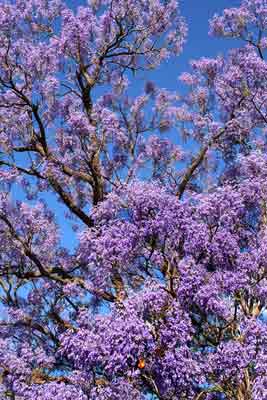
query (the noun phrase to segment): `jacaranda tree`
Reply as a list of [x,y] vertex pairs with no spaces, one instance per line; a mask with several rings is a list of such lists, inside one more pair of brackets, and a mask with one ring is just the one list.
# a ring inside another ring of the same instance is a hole
[[[193,60],[188,71],[179,77],[185,86],[181,94],[160,89],[149,79],[142,94],[133,98],[129,83],[138,80],[139,72],[154,69],[165,59],[180,55],[187,31],[175,0],[92,0],[74,11],[59,0],[7,0],[0,3],[0,298],[0,400],[149,400],[262,400],[267,399],[267,196],[267,62],[264,57],[267,46],[267,0],[243,0],[239,8],[226,9],[210,21],[210,35],[237,38],[236,47],[225,56]],[[62,240],[62,217],[54,216],[61,208],[78,243],[74,249]]]

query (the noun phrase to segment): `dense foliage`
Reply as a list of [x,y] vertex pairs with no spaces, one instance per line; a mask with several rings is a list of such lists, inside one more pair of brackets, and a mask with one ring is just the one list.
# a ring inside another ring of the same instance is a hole
[[[179,76],[185,87],[181,94],[158,88],[155,83],[148,81],[142,94],[132,98],[130,82],[137,80],[139,72],[156,68],[166,59],[179,55],[187,34],[187,28],[175,0],[92,0],[74,12],[59,0],[9,0],[0,3],[0,293],[0,400],[7,400],[143,400],[147,399],[170,400],[267,400],[267,335],[266,322],[267,276],[267,63],[264,57],[267,46],[267,0],[243,0],[240,7],[227,9],[210,21],[210,35],[235,38],[239,47],[220,57],[192,61],[189,71]],[[62,239],[62,220],[54,215],[63,207],[76,237],[76,246],[73,250]]]

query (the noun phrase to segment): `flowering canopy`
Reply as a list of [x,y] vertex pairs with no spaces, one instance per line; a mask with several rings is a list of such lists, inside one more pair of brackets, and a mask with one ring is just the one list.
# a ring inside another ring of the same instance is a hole
[[[264,56],[267,48],[267,0],[242,0],[240,7],[227,9],[210,21],[210,33],[216,36],[238,38],[240,46],[222,58],[192,60],[189,71],[179,76],[186,88],[183,95],[158,88],[153,82],[147,81],[143,93],[133,98],[128,85],[138,72],[158,67],[165,59],[179,55],[188,32],[176,0],[92,0],[74,12],[59,0],[11,0],[0,3],[0,295],[1,307],[0,330],[0,400],[114,400],[124,398],[128,400],[156,399],[161,400],[267,400],[267,332],[266,328],[267,286],[267,183],[266,131],[267,127],[267,63]],[[74,250],[63,246],[61,222],[51,208],[51,197],[57,199],[66,212],[66,219],[72,221],[77,244]]]

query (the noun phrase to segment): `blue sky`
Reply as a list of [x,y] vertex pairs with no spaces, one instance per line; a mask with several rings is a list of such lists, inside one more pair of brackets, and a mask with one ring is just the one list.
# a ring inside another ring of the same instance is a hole
[[[224,8],[239,6],[240,0],[180,0],[181,14],[185,17],[189,29],[187,42],[181,55],[166,62],[156,71],[145,74],[137,74],[132,84],[133,92],[138,94],[141,93],[145,80],[153,80],[160,87],[175,91],[179,89],[178,76],[183,72],[188,70],[190,60],[202,57],[213,57],[219,54],[225,54],[231,48],[237,45],[235,41],[210,37],[208,34],[209,28],[209,19],[216,13],[221,13]],[[76,243],[75,233],[72,231],[70,221],[66,221],[65,216],[66,208],[61,204],[57,203],[51,195],[44,196],[55,213],[58,222],[61,227],[64,245],[72,249]],[[76,1],[67,0],[68,5],[74,8],[86,2],[82,0],[74,0]],[[13,196],[17,198],[21,198],[21,192],[17,186],[12,191]]]
[[152,74],[157,83],[158,86],[174,90],[178,88],[177,77],[183,72],[188,71],[189,62],[193,59],[197,59],[204,56],[207,57],[213,57],[219,54],[225,53],[231,48],[237,45],[237,41],[226,39],[216,38],[209,36],[209,19],[211,19],[215,13],[221,14],[224,8],[237,7],[241,4],[239,0],[180,0],[181,13],[185,18],[188,25],[188,37],[182,54],[175,59],[173,59],[161,66],[160,70]]

